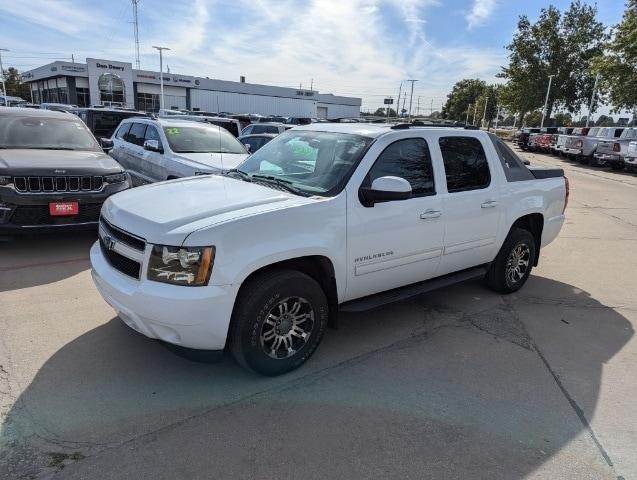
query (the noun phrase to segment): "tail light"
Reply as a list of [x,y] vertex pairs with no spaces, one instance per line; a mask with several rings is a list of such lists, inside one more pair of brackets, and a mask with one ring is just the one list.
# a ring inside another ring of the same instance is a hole
[[614,143],[613,146],[613,151],[616,152],[620,152],[621,148],[619,143]]
[[575,142],[575,146],[578,148],[581,148],[583,144],[583,141],[580,139]]
[[565,195],[563,211],[562,213],[564,214],[568,204],[570,192],[570,186],[568,178],[565,176],[564,178],[565,182]]

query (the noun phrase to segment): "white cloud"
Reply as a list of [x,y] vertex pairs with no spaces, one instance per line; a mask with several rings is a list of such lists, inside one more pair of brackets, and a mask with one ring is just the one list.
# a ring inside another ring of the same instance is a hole
[[496,6],[496,0],[474,0],[472,8],[465,16],[469,30],[485,22],[491,15],[494,11]]

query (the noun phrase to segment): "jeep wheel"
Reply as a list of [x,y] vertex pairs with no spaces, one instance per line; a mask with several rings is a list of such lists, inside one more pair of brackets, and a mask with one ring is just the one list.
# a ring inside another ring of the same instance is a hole
[[312,278],[300,272],[292,270],[275,270],[255,276],[242,287],[236,301],[232,319],[230,344],[231,350],[238,363],[244,367],[261,374],[275,376],[291,371],[305,362],[313,353],[322,339],[328,320],[328,304],[325,294],[319,284]]
[[532,234],[526,230],[518,228],[514,228],[509,234],[495,259],[492,263],[486,275],[485,279],[488,286],[495,291],[501,293],[512,293],[520,289],[528,279],[535,259],[536,247],[534,238]]

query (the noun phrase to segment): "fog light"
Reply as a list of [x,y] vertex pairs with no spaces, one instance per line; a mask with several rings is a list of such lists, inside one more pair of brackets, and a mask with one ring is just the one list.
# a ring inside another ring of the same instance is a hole
[[11,214],[13,210],[13,208],[9,205],[4,203],[0,203],[0,224],[3,223],[7,223]]

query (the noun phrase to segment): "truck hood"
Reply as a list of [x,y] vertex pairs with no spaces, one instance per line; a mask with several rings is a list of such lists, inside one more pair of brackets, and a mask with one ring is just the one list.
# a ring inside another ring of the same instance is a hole
[[237,218],[307,203],[313,200],[266,187],[223,176],[207,175],[168,181],[131,189],[109,197],[102,209],[102,214],[111,224],[156,244],[181,245],[187,236],[196,230]]
[[196,164],[206,167],[211,167],[226,172],[231,169],[235,168],[247,158],[248,154],[216,153],[180,153],[178,156],[192,163],[196,168]]
[[32,176],[45,175],[83,175],[94,174],[104,175],[123,171],[122,167],[112,158],[102,152],[94,151],[82,151],[35,149],[0,149],[0,174],[15,176],[28,175]]

